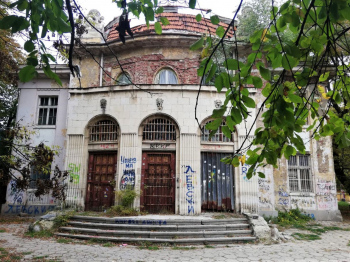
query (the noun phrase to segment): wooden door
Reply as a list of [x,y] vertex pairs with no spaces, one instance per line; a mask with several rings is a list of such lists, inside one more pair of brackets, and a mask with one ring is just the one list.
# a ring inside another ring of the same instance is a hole
[[141,189],[142,193],[140,201],[142,210],[152,213],[175,213],[175,153],[143,153],[142,162]]
[[98,211],[102,211],[109,207],[111,207],[114,203],[115,198],[114,189],[117,159],[117,153],[107,153],[90,153],[89,158],[89,169],[87,181],[86,208],[86,210]]

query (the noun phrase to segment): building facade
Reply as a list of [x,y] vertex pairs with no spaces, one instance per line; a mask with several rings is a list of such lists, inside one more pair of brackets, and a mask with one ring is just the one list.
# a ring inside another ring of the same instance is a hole
[[[81,79],[74,78],[65,67],[55,68],[64,81],[63,87],[59,88],[50,80],[43,77],[22,85],[17,117],[38,132],[33,142],[60,146],[61,151],[56,161],[60,168],[70,171],[70,178],[67,182],[67,206],[78,206],[83,209],[101,211],[115,204],[115,191],[134,188],[139,194],[134,203],[134,207],[150,213],[169,213],[185,215],[196,215],[208,211],[248,212],[275,216],[277,211],[297,207],[316,219],[325,220],[340,219],[337,203],[331,139],[327,138],[316,141],[309,139],[310,134],[306,130],[301,133],[307,148],[307,154],[280,160],[278,169],[267,167],[263,170],[265,178],[254,177],[248,181],[246,174],[249,166],[245,165],[235,168],[219,161],[224,157],[229,156],[244,143],[249,143],[252,137],[246,138],[246,130],[253,126],[253,130],[261,125],[261,121],[253,121],[262,103],[261,90],[248,87],[251,96],[256,102],[257,107],[251,110],[252,117],[237,127],[231,139],[226,138],[220,129],[211,139],[204,125],[210,121],[213,109],[219,108],[225,99],[225,92],[218,92],[213,85],[203,85],[198,94],[200,78],[196,75],[202,53],[188,49],[200,35],[209,32],[214,33],[217,28],[206,19],[198,23],[192,15],[179,14],[173,11],[162,14],[170,20],[170,25],[164,27],[162,35],[157,35],[152,26],[141,25],[133,28],[134,38],[126,38],[126,45],[121,42],[115,29],[117,21],[113,21],[105,27],[99,23],[100,14],[94,10],[97,19],[96,27],[104,31],[105,39],[91,29],[82,39],[83,45],[75,47],[75,64],[80,65]],[[21,202],[14,196],[18,193],[10,182],[6,202],[1,213],[27,212],[29,206],[51,206],[55,204],[55,199],[33,199],[28,192],[23,192]],[[227,27],[227,23],[223,19],[220,25]],[[233,35],[230,30],[227,41]],[[241,45],[242,50],[248,49]]]

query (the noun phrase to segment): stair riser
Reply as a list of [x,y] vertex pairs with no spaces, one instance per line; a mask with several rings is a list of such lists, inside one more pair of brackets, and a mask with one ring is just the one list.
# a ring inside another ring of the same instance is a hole
[[222,234],[218,233],[210,232],[136,232],[113,232],[94,230],[82,230],[76,229],[70,230],[65,228],[60,231],[75,234],[84,234],[97,236],[116,237],[122,237],[145,238],[185,238],[210,238],[227,237],[250,236],[252,232],[248,230],[244,231],[239,231],[223,232]]
[[94,237],[78,235],[71,235],[58,233],[57,236],[88,240],[92,239],[100,241],[105,241],[123,243],[140,243],[144,242],[151,243],[156,243],[179,244],[226,244],[235,243],[243,241],[254,241],[257,239],[254,237],[242,237],[222,238],[212,239],[208,238],[202,239],[201,238],[195,239],[164,239],[142,238],[121,238],[101,237],[97,237],[99,238]]
[[221,225],[210,226],[206,225],[198,226],[186,226],[182,225],[176,226],[178,225],[168,226],[156,226],[134,225],[125,225],[103,224],[97,224],[81,223],[70,222],[68,225],[79,228],[89,228],[105,230],[115,230],[138,231],[159,231],[172,232],[177,231],[175,232],[201,231],[205,230],[210,231],[226,231],[250,229],[248,224],[234,225],[227,225],[219,226]]

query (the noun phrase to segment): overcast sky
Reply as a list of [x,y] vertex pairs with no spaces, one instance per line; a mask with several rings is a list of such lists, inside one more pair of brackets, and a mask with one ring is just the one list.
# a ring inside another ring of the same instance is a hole
[[[112,0],[98,0],[100,1],[92,0],[77,0],[75,1],[83,7],[83,11],[86,15],[90,9],[97,9],[105,19],[104,21],[105,25],[121,13],[120,9],[117,7],[116,3],[112,3]],[[238,0],[197,0],[197,8],[199,7],[203,9],[211,9],[213,13],[224,17],[233,18],[234,13],[238,6],[240,1]],[[181,10],[181,12],[186,13],[190,11],[194,11],[194,15],[200,12],[197,10]],[[132,26],[136,24],[141,23],[136,21],[132,21]],[[140,22],[143,23],[143,21]]]

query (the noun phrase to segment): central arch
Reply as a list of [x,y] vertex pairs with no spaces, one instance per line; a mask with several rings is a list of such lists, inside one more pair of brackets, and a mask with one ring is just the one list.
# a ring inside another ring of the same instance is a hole
[[141,210],[151,213],[175,213],[176,199],[175,201],[176,180],[176,151],[179,134],[179,128],[175,121],[169,116],[161,114],[156,114],[146,118],[139,127],[139,135],[142,139],[142,161],[141,184],[141,192],[140,202]]

